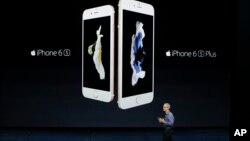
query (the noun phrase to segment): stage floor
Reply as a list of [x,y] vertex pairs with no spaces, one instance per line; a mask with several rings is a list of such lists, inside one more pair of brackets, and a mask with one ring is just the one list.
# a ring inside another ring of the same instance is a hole
[[[131,128],[127,129],[121,128],[116,129],[104,128],[99,128],[71,129],[65,128],[61,129],[59,128],[53,129],[48,128],[44,129],[0,129],[0,141],[162,141],[162,129],[156,128],[149,129],[137,128]],[[174,141],[229,141],[229,131],[226,129],[175,129],[173,136]]]

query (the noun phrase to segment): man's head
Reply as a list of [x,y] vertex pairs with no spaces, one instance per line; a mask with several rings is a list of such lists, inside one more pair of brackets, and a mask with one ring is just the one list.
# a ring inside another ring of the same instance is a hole
[[163,111],[165,112],[169,112],[170,108],[170,104],[168,103],[164,103],[163,106]]

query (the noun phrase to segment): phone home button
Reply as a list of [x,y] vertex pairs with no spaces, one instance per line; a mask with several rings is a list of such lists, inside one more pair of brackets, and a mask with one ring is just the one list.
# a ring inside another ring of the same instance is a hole
[[138,97],[136,97],[136,103],[139,104],[141,103],[141,99],[138,95]]
[[98,95],[97,91],[94,91],[93,97],[96,98],[98,98],[99,95]]

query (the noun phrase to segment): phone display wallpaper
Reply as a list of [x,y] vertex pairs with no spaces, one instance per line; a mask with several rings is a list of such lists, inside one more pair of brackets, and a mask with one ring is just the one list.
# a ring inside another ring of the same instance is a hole
[[83,87],[85,87],[102,90],[109,91],[110,89],[110,47],[110,16],[105,16],[107,17],[102,17],[98,18],[83,20]]
[[122,78],[122,96],[125,97],[141,94],[149,92],[152,92],[153,88],[153,60],[153,16],[126,10],[123,10],[123,34],[122,32],[123,39],[122,41],[123,45],[123,49],[122,68],[123,66],[122,73],[123,73]]

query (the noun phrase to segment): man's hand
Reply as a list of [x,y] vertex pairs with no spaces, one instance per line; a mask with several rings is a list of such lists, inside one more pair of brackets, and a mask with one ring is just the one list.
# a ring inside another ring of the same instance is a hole
[[159,123],[165,123],[165,120],[164,119],[159,117],[158,120]]

